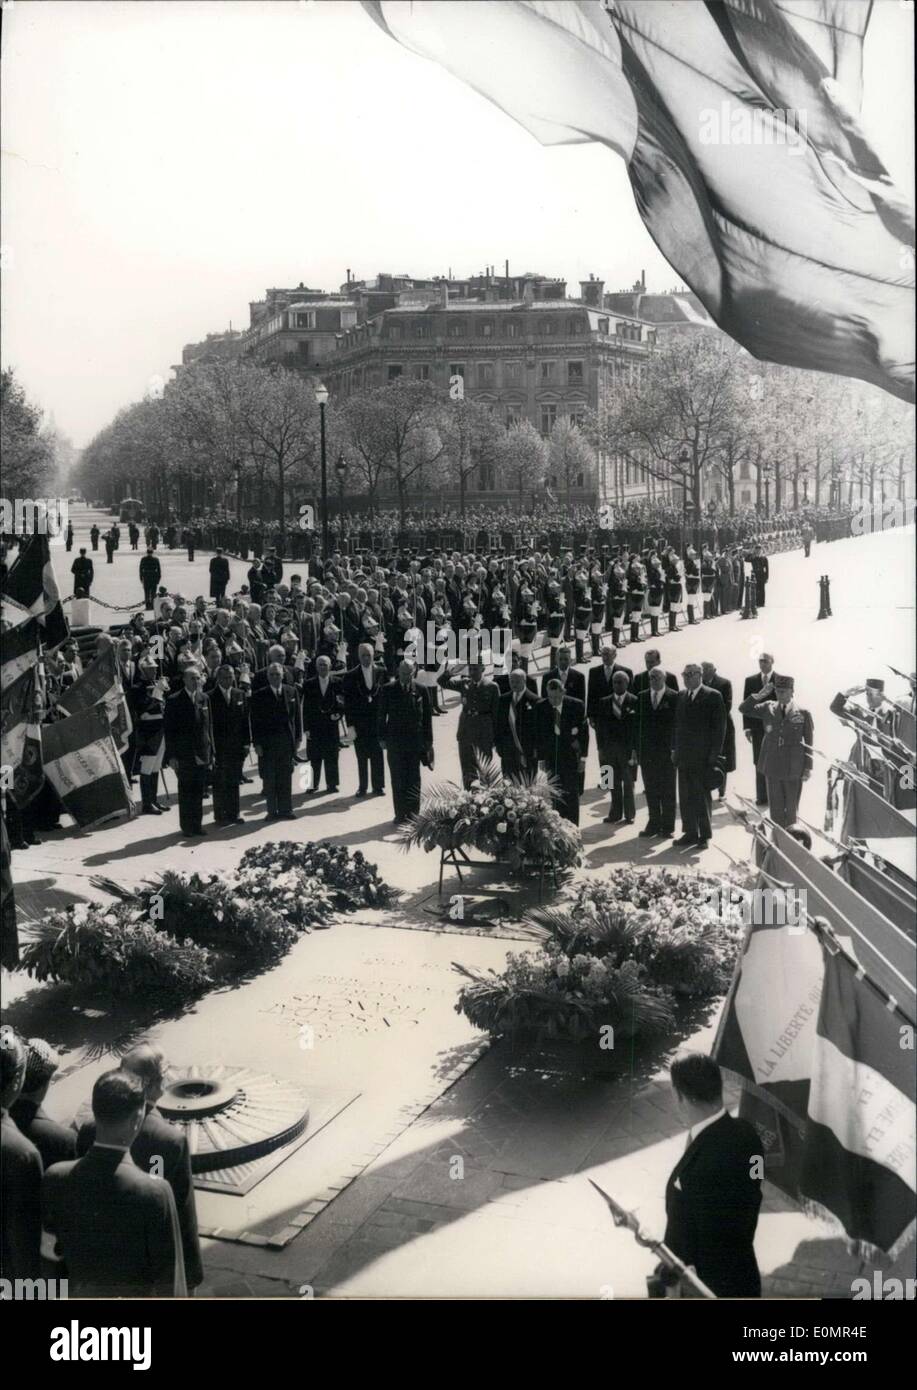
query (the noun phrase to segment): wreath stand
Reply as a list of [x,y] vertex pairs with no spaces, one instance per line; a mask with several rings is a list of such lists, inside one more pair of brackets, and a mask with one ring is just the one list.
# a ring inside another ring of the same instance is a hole
[[[438,885],[438,895],[441,904],[443,896],[443,876],[447,865],[454,869],[458,877],[459,885],[463,885],[462,868],[490,867],[500,863],[499,859],[489,860],[472,860],[461,845],[449,847],[441,846]],[[522,862],[522,869],[537,870],[539,877],[539,904],[544,902],[544,887],[546,874],[550,871],[551,879],[555,891],[559,890],[556,862],[552,853],[548,851]]]

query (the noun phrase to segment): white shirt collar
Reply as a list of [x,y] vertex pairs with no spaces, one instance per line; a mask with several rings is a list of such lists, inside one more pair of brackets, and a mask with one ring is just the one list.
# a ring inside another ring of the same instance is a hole
[[721,1106],[719,1110],[713,1115],[691,1127],[689,1130],[689,1141],[693,1143],[702,1131],[726,1115],[725,1107]]

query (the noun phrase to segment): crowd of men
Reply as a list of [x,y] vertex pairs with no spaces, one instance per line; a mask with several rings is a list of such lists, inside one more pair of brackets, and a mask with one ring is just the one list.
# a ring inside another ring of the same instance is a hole
[[193,1293],[203,1277],[189,1146],[185,1132],[162,1115],[156,1105],[163,1092],[166,1064],[162,1053],[147,1042],[134,1045],[121,1059],[119,1067],[97,1077],[90,1102],[67,1126],[53,1119],[43,1107],[60,1059],[43,1039],[25,1039],[5,1024],[0,1031],[0,1203],[3,1213],[0,1260],[4,1280],[64,1280],[70,1297],[173,1297]]

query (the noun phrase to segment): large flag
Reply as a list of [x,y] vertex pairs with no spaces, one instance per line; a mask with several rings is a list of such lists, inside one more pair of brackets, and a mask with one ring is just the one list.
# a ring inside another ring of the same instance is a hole
[[913,1045],[903,1044],[905,1030],[913,1037],[913,1026],[888,1005],[888,1001],[844,956],[825,946],[823,985],[814,1050],[800,1197],[839,1219],[848,1238],[865,1253],[879,1249],[894,1258],[915,1232],[915,1074]]
[[132,725],[121,681],[120,671],[113,646],[109,647],[98,655],[86,668],[80,677],[59,699],[58,707],[71,715],[103,702],[110,720],[112,734],[120,752],[126,748],[132,729]]
[[38,664],[39,658],[38,644],[40,632],[38,618],[30,617],[25,621],[4,631],[0,637],[0,689],[5,689],[26,672]]
[[512,115],[545,145],[600,141],[625,159],[639,214],[663,255],[695,292],[718,325],[760,359],[861,378],[907,400],[914,400],[912,215],[860,125],[862,48],[870,14],[870,0],[754,0],[677,0],[502,0],[416,4],[408,0],[362,0],[383,30],[413,52],[436,61]]
[[0,964],[11,970],[15,969],[19,961],[17,919],[14,886],[12,880],[10,846],[4,817],[0,815]]
[[902,929],[913,939],[917,930],[917,897],[912,883],[892,869],[891,873],[868,858],[854,853],[847,853],[838,866],[837,872],[851,887],[889,920]]
[[913,838],[915,829],[915,815],[913,810],[898,809],[870,788],[854,778],[846,777],[844,810],[840,838],[846,845],[851,839],[866,840],[879,840],[903,837]]
[[116,816],[134,814],[133,802],[124,769],[111,733],[109,719],[104,705],[98,704],[55,723],[41,726],[42,750],[45,774],[63,802],[64,808],[85,830]]
[[47,536],[38,534],[30,537],[20,548],[18,556],[5,577],[2,587],[3,594],[26,609],[29,613],[38,617],[42,630],[42,639],[46,645],[53,648],[65,641],[69,634],[69,626],[62,607]]
[[0,697],[0,768],[15,770],[21,763],[29,725],[35,715],[37,667],[33,666],[24,671],[14,682],[4,688]]

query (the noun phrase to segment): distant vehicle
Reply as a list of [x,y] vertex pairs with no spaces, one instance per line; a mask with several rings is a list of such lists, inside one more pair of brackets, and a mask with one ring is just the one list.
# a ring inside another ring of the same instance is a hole
[[144,519],[145,505],[140,499],[128,498],[122,500],[118,509],[120,522],[140,522]]

